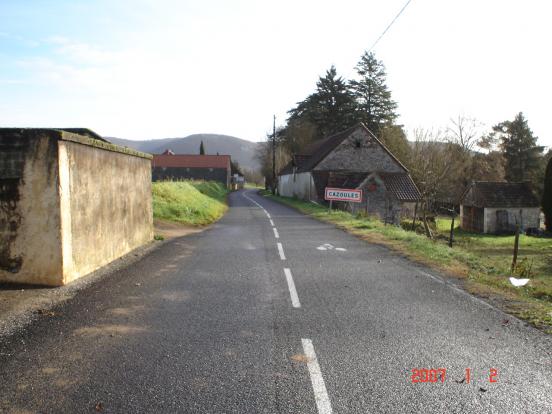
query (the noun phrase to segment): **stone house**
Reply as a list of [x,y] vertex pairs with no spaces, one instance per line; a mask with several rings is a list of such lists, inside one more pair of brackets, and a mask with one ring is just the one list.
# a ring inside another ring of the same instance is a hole
[[533,192],[529,183],[495,182],[486,182],[478,181],[468,186],[461,198],[460,209],[461,228],[467,231],[482,233],[509,233],[514,232],[518,223],[521,231],[533,228],[540,228],[540,202]]
[[399,224],[401,216],[413,216],[416,202],[420,199],[420,194],[407,169],[363,123],[312,144],[300,154],[294,154],[289,164],[279,174],[278,189],[280,196],[295,197],[309,201],[324,202],[324,191],[326,187],[354,189],[363,189],[362,203],[337,203],[339,207],[353,211],[362,211],[372,215],[376,215],[387,222]]
[[168,149],[163,154],[153,155],[152,166],[152,177],[153,181],[173,180],[180,180],[187,179],[213,181],[218,181],[230,189],[231,181],[231,159],[230,155],[205,155],[183,154],[176,154]]

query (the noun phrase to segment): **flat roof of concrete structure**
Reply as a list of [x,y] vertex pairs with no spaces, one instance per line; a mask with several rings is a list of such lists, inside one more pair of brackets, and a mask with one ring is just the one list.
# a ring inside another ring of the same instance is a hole
[[58,140],[69,141],[110,151],[148,159],[152,160],[152,155],[135,150],[130,148],[117,145],[111,143],[91,130],[84,128],[66,128],[62,129],[52,128],[0,128],[0,136],[5,135],[11,135],[18,134],[31,137],[32,136],[47,135],[49,138]]

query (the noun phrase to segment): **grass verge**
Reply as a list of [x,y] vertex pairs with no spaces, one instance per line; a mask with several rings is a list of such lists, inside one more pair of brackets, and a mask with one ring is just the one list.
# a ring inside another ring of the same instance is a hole
[[168,182],[155,182],[152,184],[153,200],[153,215],[155,219],[195,226],[208,225],[218,220],[227,210],[226,197],[229,191],[221,184],[216,182],[194,181],[186,181]]
[[528,285],[520,288],[513,287],[509,281],[513,236],[499,236],[472,234],[455,229],[455,243],[452,249],[448,247],[445,235],[450,228],[450,221],[443,219],[437,221],[437,236],[435,240],[430,240],[424,235],[405,230],[398,226],[385,225],[377,219],[340,211],[329,212],[327,208],[320,205],[286,197],[274,196],[263,190],[262,194],[320,220],[331,223],[366,241],[384,245],[418,262],[461,279],[466,290],[481,297],[487,298],[507,312],[527,321],[536,327],[552,335],[552,239],[547,239],[521,236],[519,262],[523,260],[525,272],[531,265],[531,280]]

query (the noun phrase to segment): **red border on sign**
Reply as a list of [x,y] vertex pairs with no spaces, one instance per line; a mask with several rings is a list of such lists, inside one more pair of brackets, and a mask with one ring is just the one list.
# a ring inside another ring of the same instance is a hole
[[[347,201],[358,202],[358,203],[362,202],[362,190],[352,189],[334,188],[330,187],[326,187],[325,190],[325,197],[324,197],[326,201]],[[360,196],[360,198],[351,198],[347,197],[337,198],[328,198],[328,191],[332,191],[330,190],[345,192],[343,191],[358,193]]]

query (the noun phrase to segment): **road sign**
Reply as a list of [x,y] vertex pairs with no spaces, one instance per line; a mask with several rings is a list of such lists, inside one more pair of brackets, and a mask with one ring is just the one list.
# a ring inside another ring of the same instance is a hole
[[363,190],[334,188],[326,187],[325,190],[325,200],[330,201],[343,201],[359,203],[362,202],[362,191]]

